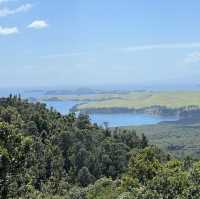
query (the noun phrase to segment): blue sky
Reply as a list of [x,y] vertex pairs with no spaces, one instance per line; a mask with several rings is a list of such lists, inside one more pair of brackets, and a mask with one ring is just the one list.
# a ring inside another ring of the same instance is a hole
[[61,86],[94,86],[129,85],[159,85],[163,84],[176,85],[195,85],[200,83],[200,1],[196,0],[187,1],[179,0],[170,0],[166,1],[154,0],[150,1],[144,0],[125,0],[121,1],[111,0],[61,0],[57,1],[43,0],[0,0],[0,87],[35,87],[46,86],[50,87]]

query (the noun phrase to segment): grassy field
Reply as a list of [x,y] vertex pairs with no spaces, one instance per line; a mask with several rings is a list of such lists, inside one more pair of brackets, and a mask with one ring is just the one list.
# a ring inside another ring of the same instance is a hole
[[155,144],[162,148],[163,149],[179,157],[187,157],[185,156],[190,155],[193,157],[200,157],[200,124],[181,125],[171,124],[159,124],[155,125],[135,126],[130,127],[126,127],[126,128],[131,129],[135,129],[138,134],[142,134],[143,133],[148,137],[150,144]]
[[[83,104],[79,106],[78,107],[79,110],[86,109],[91,109],[110,108],[141,108],[160,105],[158,106],[164,106],[168,108],[177,108],[194,105],[195,106],[199,106],[200,108],[200,92],[196,91],[192,91],[162,92],[151,92],[145,91],[143,92],[131,92],[128,94],[122,94],[117,96],[117,98],[108,99],[103,99],[99,98],[99,101],[93,101]],[[108,98],[108,94],[107,97]]]

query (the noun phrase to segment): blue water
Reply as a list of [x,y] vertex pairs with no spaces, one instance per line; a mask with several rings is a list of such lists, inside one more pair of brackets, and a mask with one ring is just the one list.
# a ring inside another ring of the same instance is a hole
[[[125,126],[134,125],[143,125],[156,124],[163,121],[175,121],[179,118],[173,117],[165,117],[155,116],[143,114],[138,114],[125,113],[121,114],[90,114],[90,118],[92,122],[96,123],[99,125],[103,125],[104,122],[107,122],[109,127]],[[56,110],[62,114],[68,114],[70,109],[71,108],[75,105],[82,102],[72,101],[47,101],[42,103],[46,103],[48,108],[52,107]],[[37,98],[45,94],[42,92],[28,92],[21,90],[13,90],[15,91],[9,90],[4,90],[0,89],[0,96],[7,96],[11,93],[17,94],[20,93],[23,98],[33,98],[31,97]]]
[[46,104],[48,108],[51,108],[52,107],[59,112],[64,115],[64,114],[68,114],[69,113],[71,108],[78,103],[76,102],[78,101],[45,101],[47,102],[42,102]]
[[137,114],[127,113],[123,113],[121,114],[91,114],[90,117],[92,121],[100,125],[103,125],[104,122],[108,122],[108,126],[111,127],[123,126],[138,125],[143,125],[156,124],[163,121],[175,121],[178,119],[175,117],[167,117],[153,116],[145,114]]
[[[106,122],[107,122],[109,127],[125,126],[136,125],[141,125],[156,124],[163,121],[174,121],[178,119],[175,117],[167,117],[155,116],[144,114],[140,114],[124,113],[120,114],[118,113],[116,114],[90,114],[90,118],[92,122],[96,123],[99,125],[103,125],[105,121]],[[61,114],[65,114],[69,113],[69,109],[73,106],[77,104],[77,102],[75,101],[62,101],[48,102],[50,101],[44,103],[48,104],[47,105],[47,107],[52,107],[56,110],[60,112]]]

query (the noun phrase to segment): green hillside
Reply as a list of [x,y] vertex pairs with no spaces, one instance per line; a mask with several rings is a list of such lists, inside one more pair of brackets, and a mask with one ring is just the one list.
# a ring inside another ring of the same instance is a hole
[[200,92],[196,91],[191,91],[163,92],[155,92],[146,91],[142,92],[131,92],[128,94],[122,94],[117,96],[117,98],[107,99],[102,98],[101,100],[95,101],[93,98],[93,101],[80,105],[77,107],[79,110],[88,109],[92,109],[111,108],[129,108],[129,109],[133,108],[137,109],[146,107],[157,106],[164,106],[168,108],[177,108],[189,106],[200,106]]
[[195,157],[199,157],[200,153],[200,125],[198,124],[158,124],[156,125],[149,125],[139,126],[129,127],[125,127],[125,129],[135,129],[139,135],[144,133],[147,137],[148,138],[150,143],[158,146],[164,150],[174,155],[182,158],[183,157],[190,156]]

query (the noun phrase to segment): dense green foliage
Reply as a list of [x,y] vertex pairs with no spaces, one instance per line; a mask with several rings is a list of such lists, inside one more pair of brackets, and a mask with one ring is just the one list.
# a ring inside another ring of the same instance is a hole
[[179,158],[184,158],[188,156],[191,156],[195,158],[199,158],[200,156],[200,124],[198,120],[198,122],[194,121],[193,123],[179,123],[177,122],[172,124],[166,123],[152,125],[132,126],[128,127],[124,127],[124,129],[126,129],[130,130],[135,129],[138,135],[140,135],[145,134],[145,135],[148,139],[150,144],[156,145],[160,148],[174,155]]
[[48,110],[44,104],[37,103],[35,104],[24,101],[19,97],[11,97],[0,99],[0,198],[5,199],[10,198],[43,199],[200,199],[200,161],[195,161],[190,158],[180,161],[163,152],[155,146],[148,146],[148,142],[145,136],[138,137],[134,130],[124,130],[116,129],[112,131],[106,128],[101,128],[96,125],[91,123],[88,116],[80,114],[77,118],[74,114],[63,116],[52,109]]
[[108,129],[99,128],[96,124],[91,124],[88,116],[80,114],[77,118],[74,113],[64,116],[52,109],[48,110],[44,104],[38,103],[34,104],[15,96],[0,99],[0,195],[2,199],[11,198],[63,198],[81,198],[77,195],[83,194],[81,190],[103,177],[111,178],[115,180],[121,177],[122,173],[126,171],[131,152],[144,148],[148,145],[145,136],[139,137],[136,135],[135,131],[119,130],[112,132]]
[[120,180],[114,180],[114,181],[105,178],[97,181],[94,185],[90,186],[90,189],[85,191],[86,198],[93,199],[200,199],[200,185],[199,178],[200,166],[200,162],[196,162],[194,163],[188,160],[182,162],[164,155],[160,150],[155,147],[149,147],[137,153],[132,155],[129,165],[128,170]]

